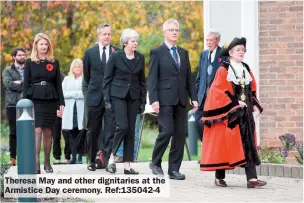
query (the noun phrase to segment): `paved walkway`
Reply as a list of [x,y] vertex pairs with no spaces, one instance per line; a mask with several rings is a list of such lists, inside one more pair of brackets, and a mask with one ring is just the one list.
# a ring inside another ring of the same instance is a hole
[[[170,198],[140,198],[136,197],[132,198],[120,198],[106,199],[102,198],[95,201],[98,202],[303,202],[303,179],[297,179],[273,177],[262,176],[258,178],[268,181],[268,183],[265,187],[257,189],[248,189],[246,186],[246,177],[242,175],[227,174],[226,181],[229,187],[225,188],[216,187],[214,184],[214,172],[203,172],[199,171],[199,166],[197,161],[184,161],[182,165],[181,172],[186,175],[186,180],[182,181],[170,180]],[[98,170],[94,172],[88,171],[85,164],[82,165],[55,165],[53,166],[55,174],[68,174],[66,175],[77,174],[94,175],[98,174],[109,175],[105,170]],[[148,162],[143,162],[134,164],[131,166],[142,174],[151,174],[150,170],[148,166]],[[117,174],[123,174],[123,164],[117,164]],[[12,167],[8,174],[16,173],[16,167]],[[167,163],[163,163],[163,169],[165,173],[167,170]],[[94,199],[86,198],[84,194],[83,199],[94,202]]]

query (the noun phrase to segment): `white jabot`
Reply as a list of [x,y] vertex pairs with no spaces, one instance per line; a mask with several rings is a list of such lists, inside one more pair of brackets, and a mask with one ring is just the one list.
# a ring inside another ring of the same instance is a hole
[[[230,65],[231,64],[228,69],[227,81],[229,81],[233,82],[233,83],[238,85],[240,84],[240,80],[243,76],[243,70],[245,73],[245,84],[248,85],[252,80],[252,79],[248,71],[244,65],[240,62],[238,62],[230,61]],[[232,66],[235,71],[235,73],[233,71],[231,67]],[[239,79],[236,78],[236,76],[237,75]],[[235,74],[236,73],[236,75]]]

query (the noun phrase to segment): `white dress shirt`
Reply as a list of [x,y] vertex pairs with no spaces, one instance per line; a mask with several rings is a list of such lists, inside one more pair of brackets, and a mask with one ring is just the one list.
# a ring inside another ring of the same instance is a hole
[[[106,63],[108,61],[110,52],[110,45],[107,45],[105,50],[106,52]],[[99,43],[100,57],[101,61],[102,60],[103,48],[104,46]]]
[[[214,61],[217,49],[219,48],[217,46],[213,51],[211,55],[211,63]],[[209,50],[208,59],[209,59],[210,52]]]
[[[165,44],[168,48],[173,59],[174,59],[173,54],[173,50],[170,48],[174,47],[171,45],[166,41],[164,42]],[[178,51],[177,46],[175,46],[176,48],[176,50],[178,58],[178,62],[180,65],[180,57]]]

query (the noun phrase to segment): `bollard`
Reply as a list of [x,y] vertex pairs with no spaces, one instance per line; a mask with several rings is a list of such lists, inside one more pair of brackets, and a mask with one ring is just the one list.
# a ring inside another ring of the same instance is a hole
[[[35,162],[36,164],[35,145],[35,140],[34,111],[33,103],[27,99],[22,99],[17,103],[16,108],[16,116],[17,122],[16,120],[17,140],[17,155],[18,153],[17,159],[18,175],[35,175],[36,173]],[[34,197],[27,198],[23,197],[24,198],[18,198],[20,202],[36,202],[38,198]]]
[[188,113],[188,137],[189,147],[190,155],[193,156],[197,156],[198,152],[197,145],[198,137],[198,133],[197,126],[196,126],[194,114],[192,110],[191,109]]

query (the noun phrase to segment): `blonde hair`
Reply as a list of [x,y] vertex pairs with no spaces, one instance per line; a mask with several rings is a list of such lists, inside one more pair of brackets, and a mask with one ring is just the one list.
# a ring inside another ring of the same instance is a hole
[[70,67],[70,69],[68,75],[74,75],[73,70],[76,65],[79,64],[83,70],[83,61],[81,59],[77,58],[78,59],[74,59],[71,64]]
[[39,55],[38,54],[37,45],[39,41],[43,39],[47,41],[48,45],[48,50],[46,54],[46,60],[50,62],[54,62],[55,59],[54,58],[52,45],[50,39],[48,35],[44,33],[38,33],[35,37],[32,48],[31,56],[31,60],[36,62],[39,63],[40,61]]

